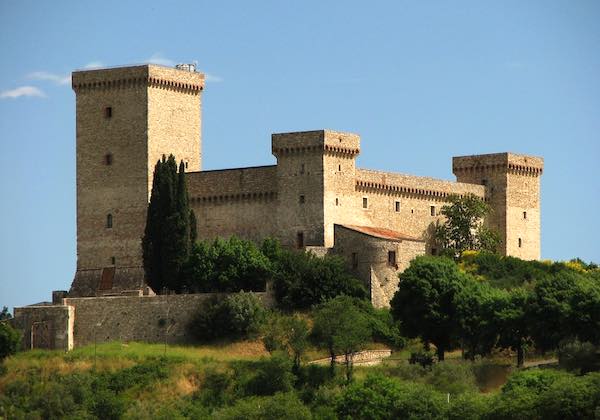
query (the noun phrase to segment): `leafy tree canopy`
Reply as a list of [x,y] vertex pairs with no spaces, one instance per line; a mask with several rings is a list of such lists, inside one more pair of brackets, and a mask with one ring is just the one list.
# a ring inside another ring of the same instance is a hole
[[434,237],[443,250],[445,254],[457,259],[465,250],[486,250],[491,252],[495,252],[499,243],[499,235],[483,224],[483,220],[491,211],[490,207],[481,199],[473,195],[467,195],[460,197],[456,195],[451,195],[449,199],[450,204],[442,207],[441,213],[446,219],[444,223],[435,225]]

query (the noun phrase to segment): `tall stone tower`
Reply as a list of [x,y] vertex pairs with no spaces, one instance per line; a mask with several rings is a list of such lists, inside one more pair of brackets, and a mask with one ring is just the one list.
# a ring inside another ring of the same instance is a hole
[[502,254],[513,256],[528,260],[539,259],[541,254],[540,239],[540,180],[544,164],[542,158],[508,153],[453,157],[453,170],[458,182],[486,185],[486,197],[492,209],[488,222],[491,227],[499,232],[502,241],[500,250]]
[[77,200],[77,269],[70,293],[74,296],[88,296],[118,293],[124,290],[139,289],[143,286],[141,239],[144,230],[147,205],[150,196],[154,166],[163,155],[174,154],[178,162],[184,160],[187,171],[199,171],[201,167],[201,95],[204,85],[204,74],[194,72],[193,68],[178,69],[152,65],[136,66],[73,72],[72,86],[76,94]]

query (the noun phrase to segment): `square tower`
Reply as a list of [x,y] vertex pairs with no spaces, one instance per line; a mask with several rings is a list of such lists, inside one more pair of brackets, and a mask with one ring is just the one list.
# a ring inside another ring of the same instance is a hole
[[543,171],[544,163],[542,158],[511,153],[499,153],[493,154],[453,157],[453,173],[457,176],[457,181],[461,182],[484,185],[486,189],[486,198],[492,208],[492,212],[488,219],[488,225],[499,233],[501,237],[501,253],[527,260],[540,259],[541,252],[540,239],[541,234],[540,199],[540,179]]
[[86,296],[118,292],[127,289],[136,289],[143,286],[141,239],[143,235],[148,201],[150,196],[154,166],[163,155],[174,154],[178,162],[184,160],[187,171],[199,171],[201,167],[201,95],[204,85],[204,74],[154,65],[136,66],[73,72],[72,86],[76,94],[77,216],[77,270],[71,290],[71,295]]

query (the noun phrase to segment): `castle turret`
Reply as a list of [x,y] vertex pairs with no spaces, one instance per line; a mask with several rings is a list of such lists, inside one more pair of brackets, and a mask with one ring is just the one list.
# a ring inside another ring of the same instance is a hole
[[272,152],[277,157],[278,203],[277,217],[279,236],[283,245],[301,247],[308,246],[333,247],[333,220],[331,216],[335,209],[335,197],[343,193],[354,193],[355,158],[360,151],[359,136],[349,133],[344,133],[328,130],[272,134]]
[[201,167],[201,94],[204,84],[204,75],[189,69],[177,69],[150,65],[73,72],[72,85],[76,95],[77,199],[77,270],[70,295],[84,296],[119,292],[126,289],[140,289],[143,284],[141,244],[155,163],[164,155],[174,154],[178,161],[184,160],[187,171],[199,171]]
[[453,172],[456,176],[458,182],[484,185],[486,189],[486,197],[492,209],[492,213],[487,222],[489,226],[498,231],[501,237],[501,251],[504,255],[508,255],[530,260],[540,258],[540,178],[543,171],[543,158],[510,153],[493,154],[453,157]]

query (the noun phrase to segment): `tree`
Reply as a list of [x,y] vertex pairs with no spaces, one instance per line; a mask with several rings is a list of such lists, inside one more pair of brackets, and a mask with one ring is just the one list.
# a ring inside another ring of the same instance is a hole
[[532,323],[530,319],[529,307],[531,299],[530,291],[520,288],[509,291],[498,291],[495,297],[494,314],[498,328],[499,339],[498,346],[502,348],[508,348],[517,352],[517,367],[523,367],[524,363],[524,352],[525,348],[531,341],[529,337]]
[[371,336],[369,323],[361,311],[355,304],[353,298],[342,295],[328,301],[320,305],[315,309],[314,324],[312,334],[316,342],[319,346],[328,350],[331,358],[331,372],[334,373],[336,353],[344,353],[346,372],[346,377],[348,382],[352,381],[353,359],[354,353],[362,349]]
[[201,341],[208,341],[220,338],[244,339],[253,337],[260,332],[266,319],[267,311],[259,298],[253,293],[240,292],[223,298],[216,296],[204,302],[193,317],[189,324],[188,329],[194,337]]
[[308,344],[309,327],[306,321],[297,315],[287,316],[283,315],[273,315],[267,324],[263,341],[267,350],[271,353],[278,350],[284,352],[293,359],[294,367],[294,372],[298,372],[300,367],[301,358],[305,351]]
[[271,277],[271,264],[268,258],[262,254],[253,242],[240,239],[233,236],[226,240],[217,237],[213,242],[201,241],[194,244],[189,257],[182,270],[185,287],[190,291],[199,292],[237,292],[241,290],[250,291],[264,291],[266,283]]
[[5,358],[10,355],[15,354],[19,346],[21,339],[20,333],[9,325],[9,323],[5,321],[0,322],[0,362]]
[[497,298],[502,292],[489,286],[488,283],[477,281],[468,275],[463,287],[458,290],[454,297],[454,301],[458,322],[458,334],[463,347],[466,351],[464,355],[473,361],[477,355],[484,356],[491,352],[497,341],[498,334],[494,309]]
[[415,258],[406,270],[399,275],[399,288],[390,303],[393,317],[401,323],[401,332],[411,338],[419,337],[425,342],[433,343],[437,349],[438,360],[442,361],[446,350],[456,341],[459,331],[459,320],[456,310],[456,295],[464,288],[467,281],[466,274],[460,272],[457,266],[451,259],[427,256],[423,256]]
[[181,269],[188,257],[192,241],[195,237],[195,233],[191,232],[190,226],[195,224],[195,216],[190,208],[185,178],[185,165],[181,162],[178,173],[175,157],[171,154],[168,159],[164,156],[155,166],[151,196],[147,211],[145,231],[142,239],[143,261],[147,284],[157,293],[161,293],[165,289],[181,292]]
[[534,288],[529,310],[531,314],[533,328],[531,334],[537,347],[543,351],[556,349],[562,340],[570,338],[576,338],[596,344],[600,343],[600,285],[591,279],[572,271],[562,271],[553,276],[537,282]]
[[362,282],[352,276],[349,272],[342,258],[329,256],[322,258],[308,252],[301,252],[282,249],[278,242],[268,238],[262,245],[262,252],[270,259],[273,269],[273,281],[275,296],[280,307],[285,310],[302,309],[308,309],[314,305],[322,303],[339,295],[346,295],[361,298],[367,298],[367,292]]
[[473,195],[466,195],[462,198],[455,195],[449,197],[450,205],[446,205],[442,207],[441,213],[446,219],[442,225],[438,223],[435,227],[434,237],[445,253],[454,258],[458,258],[464,250],[483,250],[495,252],[500,240],[498,234],[487,227],[483,224],[483,220],[490,212],[490,207],[481,199]]
[[12,318],[12,316],[10,312],[9,311],[8,307],[4,306],[3,306],[2,310],[0,313],[0,321],[8,320]]

